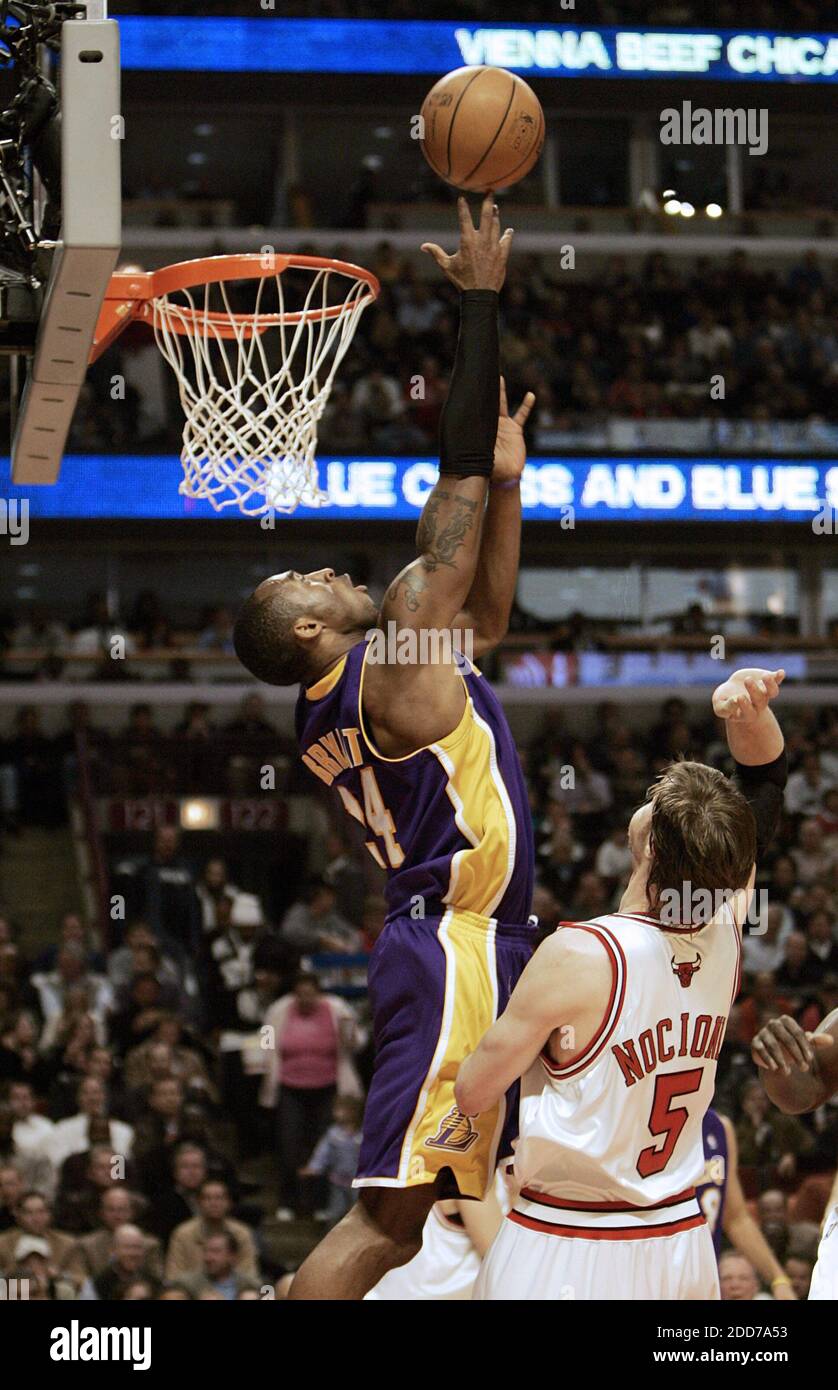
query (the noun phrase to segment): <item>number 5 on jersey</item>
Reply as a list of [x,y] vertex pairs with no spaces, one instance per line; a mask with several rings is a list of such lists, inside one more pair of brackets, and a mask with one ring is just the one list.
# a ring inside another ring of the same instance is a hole
[[641,1177],[645,1178],[663,1171],[672,1155],[678,1139],[688,1118],[688,1109],[684,1106],[672,1106],[673,1099],[695,1093],[701,1086],[703,1067],[690,1070],[660,1075],[656,1078],[652,1107],[648,1123],[649,1132],[656,1137],[666,1135],[662,1148],[648,1147],[641,1151],[637,1163],[637,1170]]

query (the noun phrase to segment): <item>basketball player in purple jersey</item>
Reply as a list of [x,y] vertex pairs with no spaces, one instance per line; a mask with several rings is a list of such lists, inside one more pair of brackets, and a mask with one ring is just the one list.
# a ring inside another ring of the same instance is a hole
[[795,1297],[791,1282],[749,1211],[739,1177],[737,1140],[731,1119],[710,1107],[705,1114],[702,1125],[705,1166],[701,1181],[696,1184],[696,1195],[712,1237],[717,1260],[721,1255],[723,1234],[737,1252],[746,1257],[777,1300],[794,1301]]
[[[510,1153],[517,1108],[516,1088],[474,1120],[459,1113],[453,1088],[459,1065],[503,1009],[531,951],[532,836],[527,794],[515,744],[499,702],[477,668],[439,639],[458,631],[468,634],[476,657],[504,636],[517,581],[521,518],[519,482],[526,457],[522,429],[534,401],[531,394],[510,418],[499,368],[498,294],[504,282],[511,232],[500,233],[498,209],[488,195],[476,230],[465,199],[460,199],[460,249],[450,258],[437,246],[425,246],[460,293],[460,331],[450,389],[440,425],[440,479],[428,496],[417,531],[417,558],[394,579],[378,612],[364,589],[326,567],[305,575],[287,571],[264,581],[246,603],[235,626],[235,648],[243,664],[260,679],[279,685],[301,682],[296,721],[302,759],[312,773],[337,792],[347,813],[363,826],[368,850],[388,874],[386,926],[372,953],[368,978],[377,1058],[366,1108],[358,1173],[359,1202],[304,1262],[289,1295],[297,1299],[359,1299],[388,1272],[418,1253],[427,1212],[441,1198],[484,1198],[499,1161]],[[396,650],[415,654],[404,663],[379,659],[374,638],[383,631],[396,634]]]

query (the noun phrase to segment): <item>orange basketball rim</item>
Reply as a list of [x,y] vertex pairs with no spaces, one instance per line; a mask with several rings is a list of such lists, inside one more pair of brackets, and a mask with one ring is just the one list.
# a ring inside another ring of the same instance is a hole
[[[318,484],[316,453],[317,431],[338,368],[349,347],[363,310],[377,298],[380,284],[370,271],[343,261],[313,256],[261,252],[196,259],[151,271],[123,271],[113,275],[99,315],[90,360],[95,361],[133,321],[147,324],[153,331],[156,344],[176,375],[184,417],[181,494],[209,503],[217,511],[234,506],[247,515],[293,511],[300,503],[317,508],[329,500]],[[288,271],[293,272],[293,288],[282,283]]]
[[[328,258],[289,254],[247,253],[201,258],[177,263],[151,271],[116,272],[112,277],[101,308],[90,354],[90,363],[95,362],[129,324],[137,319],[157,327],[161,320],[161,305],[171,294],[223,282],[266,279],[292,269],[327,271],[360,283],[368,289],[362,307],[374,301],[380,292],[379,282],[372,272],[350,263]],[[235,338],[238,332],[262,332],[273,326],[298,323],[303,318],[334,319],[348,311],[345,302],[331,305],[311,306],[298,311],[268,313],[223,311],[205,312],[196,308],[188,309],[172,325],[174,331],[184,334],[203,331],[205,322],[221,337]]]

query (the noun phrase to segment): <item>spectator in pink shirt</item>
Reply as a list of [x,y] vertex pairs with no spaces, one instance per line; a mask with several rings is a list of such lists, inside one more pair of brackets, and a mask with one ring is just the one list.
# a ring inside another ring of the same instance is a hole
[[263,1027],[270,1028],[267,1070],[260,1099],[263,1106],[275,1107],[279,1166],[280,1203],[276,1219],[286,1221],[301,1213],[306,1201],[298,1174],[330,1122],[336,1094],[359,1096],[362,1090],[351,1057],[358,1044],[355,1015],[347,1003],[335,996],[323,994],[315,975],[300,974],[291,993],[274,1002],[266,1014]]

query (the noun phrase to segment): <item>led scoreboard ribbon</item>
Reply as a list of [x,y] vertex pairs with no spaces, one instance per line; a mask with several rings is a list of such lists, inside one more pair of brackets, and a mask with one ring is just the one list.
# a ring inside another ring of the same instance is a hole
[[266,4],[261,18],[223,18],[128,16],[119,19],[123,68],[132,69],[211,72],[215,71],[397,73],[441,73],[465,64],[489,64],[543,77],[719,79],[729,81],[835,82],[838,78],[838,33],[791,34],[773,31],[592,28],[559,25],[523,27],[510,24],[484,26],[438,21],[320,20],[273,18]]
[[[804,521],[830,535],[838,531],[838,460],[815,461],[587,457],[574,459],[541,457],[527,462],[521,487],[524,519],[563,523],[584,521]],[[16,509],[25,503],[30,517],[176,519],[218,516],[208,504],[184,499],[177,491],[182,472],[178,456],[66,456],[59,481],[51,487],[16,487],[9,482],[8,459],[0,464],[0,534],[13,535]],[[291,516],[278,518],[276,525],[292,524],[296,520],[416,520],[439,473],[432,458],[339,457],[327,455],[319,460],[319,482],[329,494],[330,504],[322,508],[301,507]],[[222,511],[221,518],[240,519],[237,510]]]

